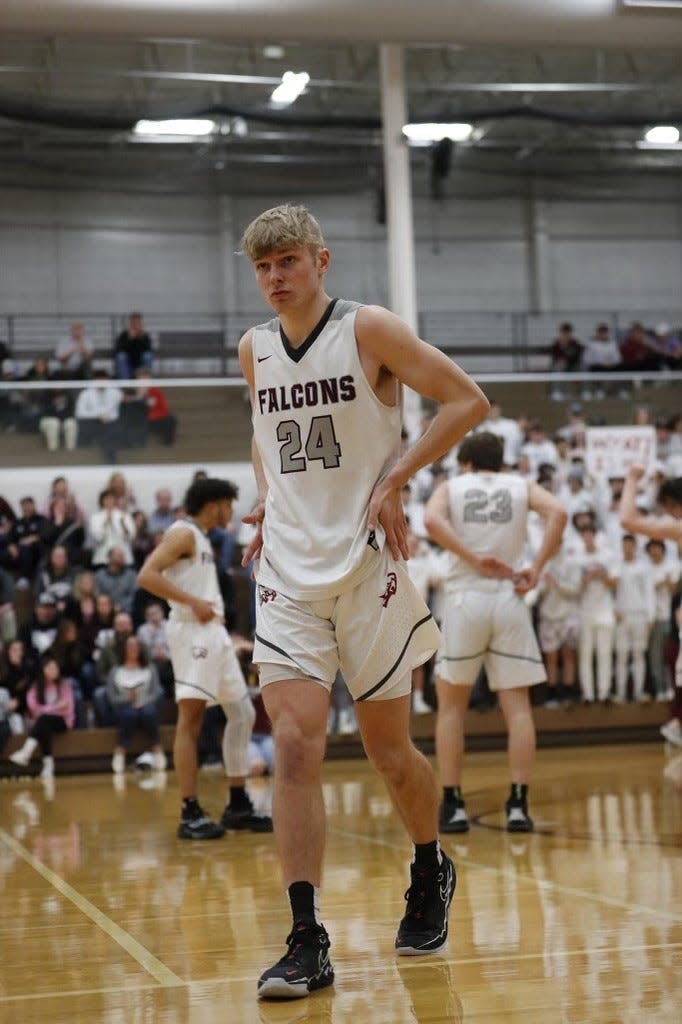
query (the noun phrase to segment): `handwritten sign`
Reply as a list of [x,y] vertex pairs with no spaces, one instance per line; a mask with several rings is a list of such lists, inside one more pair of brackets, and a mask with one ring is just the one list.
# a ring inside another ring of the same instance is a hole
[[588,473],[594,476],[608,477],[624,477],[633,463],[642,463],[650,472],[656,459],[656,438],[654,426],[626,427],[593,427],[586,430],[585,462]]

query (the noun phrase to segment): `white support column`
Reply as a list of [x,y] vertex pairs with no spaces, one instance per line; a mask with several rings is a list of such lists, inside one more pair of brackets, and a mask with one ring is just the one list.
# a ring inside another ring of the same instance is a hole
[[526,223],[528,254],[528,297],[530,310],[539,313],[549,312],[552,308],[549,228],[546,201],[537,197],[534,184],[532,181],[526,207]]
[[238,258],[235,254],[239,246],[238,228],[235,221],[234,201],[232,197],[220,195],[217,200],[218,209],[220,276],[222,308],[229,313],[233,312],[237,309],[238,303],[237,272],[236,262]]
[[[402,134],[402,127],[407,121],[403,48],[396,44],[380,44],[381,95],[383,130],[384,177],[387,221],[388,275],[390,308],[416,332],[418,319],[415,274],[414,239],[410,163],[407,145]],[[420,397],[409,389],[405,389],[404,421],[411,438],[416,437],[419,427],[421,404]]]

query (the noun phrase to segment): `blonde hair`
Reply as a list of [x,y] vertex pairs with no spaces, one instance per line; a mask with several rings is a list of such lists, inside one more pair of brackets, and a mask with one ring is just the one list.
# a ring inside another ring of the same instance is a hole
[[241,250],[253,262],[269,252],[295,246],[308,245],[313,252],[325,247],[324,238],[319,224],[305,206],[286,204],[265,211],[253,220],[244,231],[240,244]]

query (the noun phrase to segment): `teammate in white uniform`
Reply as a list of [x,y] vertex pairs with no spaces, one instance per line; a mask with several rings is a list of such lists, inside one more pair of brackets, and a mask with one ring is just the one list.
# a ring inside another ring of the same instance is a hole
[[[243,561],[259,553],[257,621],[254,660],[259,664],[264,703],[273,725],[275,760],[273,813],[278,849],[294,921],[286,955],[259,979],[258,997],[295,998],[333,983],[328,936],[317,914],[326,824],[320,779],[331,685],[339,667],[356,702],[356,714],[365,749],[383,778],[416,848],[406,913],[399,927],[395,948],[402,954],[429,953],[442,948],[447,937],[447,915],[455,884],[454,867],[437,842],[437,792],[433,771],[409,738],[411,672],[437,649],[439,632],[406,571],[407,532],[400,491],[414,472],[443,455],[486,414],[489,404],[476,385],[442,353],[420,341],[402,321],[385,309],[329,298],[323,285],[331,258],[317,222],[304,207],[284,206],[263,213],[247,227],[242,242],[263,297],[278,316],[246,333],[240,343],[240,362],[251,393],[254,429],[253,459],[261,499],[248,520],[260,527]],[[400,455],[400,381],[441,405],[429,428],[411,450]]]
[[[528,691],[529,686],[545,681],[545,671],[529,612],[522,595],[535,588],[544,565],[558,551],[567,517],[557,498],[536,483],[529,483],[516,474],[499,472],[503,461],[502,439],[485,432],[466,437],[457,454],[462,473],[439,486],[427,504],[425,522],[431,538],[452,553],[450,573],[445,585],[443,644],[436,658],[436,681],[438,700],[436,747],[444,793],[439,825],[444,832],[465,832],[470,828],[461,790],[464,749],[464,719],[472,687],[481,668],[485,667],[490,688],[498,694],[507,726],[511,792],[505,806],[508,831],[532,831],[533,825],[527,811],[527,791],[534,758],[535,732]],[[542,541],[531,567],[522,569],[529,510],[535,510],[546,524]]]
[[[167,635],[174,675],[178,717],[174,746],[174,761],[182,798],[182,808],[178,836],[184,839],[210,839],[222,837],[226,828],[272,831],[271,819],[256,814],[244,786],[249,770],[248,750],[255,714],[237,657],[224,624],[224,608],[217,577],[212,546],[206,532],[217,526],[225,528],[232,517],[232,503],[238,490],[230,481],[208,478],[194,481],[183,500],[187,518],[173,523],[165,533],[161,542],[147,558],[138,575],[139,585],[169,602],[171,607]],[[197,797],[197,740],[207,704],[221,704],[228,720],[223,737],[223,755],[231,797],[219,824],[210,820],[200,807]]]
[[[658,494],[658,501],[667,514],[661,517],[647,516],[637,509],[637,491],[646,472],[644,466],[638,464],[631,467],[626,478],[621,499],[620,513],[621,525],[625,529],[659,541],[671,540],[680,545],[682,541],[682,478],[669,479],[663,483]],[[671,709],[671,718],[660,730],[665,739],[678,747],[682,747],[682,644],[675,668],[675,689]],[[676,617],[682,635],[679,613]]]

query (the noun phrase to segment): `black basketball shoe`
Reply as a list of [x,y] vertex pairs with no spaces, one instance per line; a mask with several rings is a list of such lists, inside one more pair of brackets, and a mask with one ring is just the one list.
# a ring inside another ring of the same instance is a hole
[[288,951],[277,963],[263,973],[258,982],[257,995],[259,999],[295,999],[304,997],[314,991],[332,985],[334,980],[334,973],[329,957],[330,940],[324,926],[298,920],[286,940]]
[[450,834],[457,833],[464,833],[469,831],[470,825],[463,800],[457,800],[451,803],[442,803],[440,807],[439,816],[439,832]]
[[227,830],[247,830],[255,832],[273,832],[272,818],[268,816],[257,814],[249,798],[248,804],[235,808],[229,803],[225,808],[221,818],[221,825]]
[[442,862],[436,870],[424,870],[411,863],[411,884],[405,895],[407,903],[406,912],[399,926],[394,948],[401,955],[418,955],[440,951],[446,943],[448,931],[448,911],[456,886],[456,874],[454,864],[446,854],[441,851]]
[[527,803],[522,800],[516,800],[511,797],[505,802],[506,822],[506,830],[511,833],[526,833],[534,831],[533,821],[528,814]]
[[205,840],[221,838],[225,833],[224,827],[216,822],[207,817],[202,809],[198,807],[196,812],[192,817],[182,818],[177,830],[177,838],[192,840]]

